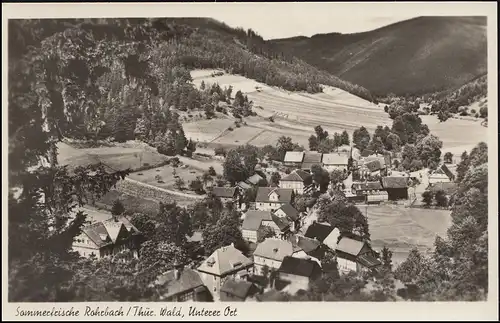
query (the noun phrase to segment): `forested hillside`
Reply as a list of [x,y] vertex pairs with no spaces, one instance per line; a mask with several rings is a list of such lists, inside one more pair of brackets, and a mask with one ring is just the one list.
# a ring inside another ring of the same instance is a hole
[[309,38],[297,37],[270,41],[276,46],[293,54],[311,64],[349,81],[365,87],[375,95],[386,95],[393,92],[397,95],[421,94],[450,89],[464,84],[485,73],[487,69],[487,52],[486,17],[466,17],[426,16],[400,22],[367,32],[351,34],[332,33],[315,35]]

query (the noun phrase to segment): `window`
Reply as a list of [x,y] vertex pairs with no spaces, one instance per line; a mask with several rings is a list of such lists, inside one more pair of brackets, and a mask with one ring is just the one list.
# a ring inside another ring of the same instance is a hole
[[179,295],[178,300],[181,302],[191,300],[193,299],[193,293],[192,291],[190,292]]
[[214,281],[216,281],[216,276],[212,276],[214,277]]

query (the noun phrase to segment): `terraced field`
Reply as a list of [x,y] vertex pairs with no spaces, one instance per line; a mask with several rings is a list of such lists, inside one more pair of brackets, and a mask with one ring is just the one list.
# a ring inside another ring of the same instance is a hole
[[[198,121],[184,124],[184,129],[187,136],[200,141],[223,145],[235,145],[248,143],[258,146],[275,143],[280,136],[284,135],[292,137],[294,141],[307,147],[309,137],[312,133],[315,126],[320,125],[331,133],[346,130],[351,133],[362,125],[372,131],[379,125],[390,125],[391,121],[381,107],[339,89],[325,86],[324,93],[317,94],[296,93],[274,88],[238,75],[211,76],[214,70],[196,70],[192,72],[193,82],[196,86],[200,86],[202,81],[207,85],[217,82],[223,88],[231,85],[234,93],[239,90],[246,94],[254,104],[254,110],[260,116],[246,119],[247,125],[230,132],[225,131],[231,124],[230,120],[224,119]],[[274,122],[268,121],[270,116],[274,117]]]
[[[254,103],[254,109],[260,117],[245,118],[248,126],[230,131],[224,131],[233,124],[230,119],[203,120],[184,124],[185,133],[190,137],[197,138],[201,142],[207,142],[221,145],[232,146],[248,143],[258,146],[275,143],[280,136],[284,135],[289,136],[304,147],[308,147],[308,138],[313,132],[314,126],[320,125],[331,133],[346,130],[351,134],[356,129],[364,125],[371,133],[378,125],[391,126],[392,121],[384,111],[382,106],[379,106],[339,89],[325,86],[323,93],[314,94],[290,92],[275,88],[238,75],[225,74],[220,76],[212,76],[213,70],[194,70],[192,74],[194,84],[199,87],[202,81],[207,85],[217,82],[222,88],[232,85],[233,89],[233,95],[239,90],[246,94]],[[443,142],[443,151],[449,151],[455,154],[459,154],[465,150],[471,150],[480,140],[487,141],[488,128],[483,127],[478,121],[451,119],[444,123],[440,123],[435,116],[422,116],[423,121],[428,125],[432,133],[438,136]],[[274,116],[274,122],[268,121],[270,116]]]

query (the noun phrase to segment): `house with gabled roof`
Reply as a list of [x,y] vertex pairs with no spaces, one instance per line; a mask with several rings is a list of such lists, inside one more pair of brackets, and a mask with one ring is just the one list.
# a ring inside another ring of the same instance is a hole
[[213,187],[211,191],[212,194],[217,197],[225,204],[229,202],[235,204],[237,203],[240,197],[240,188],[238,187]]
[[307,229],[304,235],[305,237],[309,238],[314,239],[322,243],[325,239],[334,229],[329,223],[327,223],[313,222]]
[[160,300],[174,302],[197,301],[207,301],[211,300],[211,295],[202,281],[198,272],[190,268],[185,268],[184,264],[175,264],[174,268],[160,275],[152,285],[153,288],[158,295]]
[[294,208],[291,204],[283,204],[279,209],[274,212],[274,215],[282,219],[286,219],[287,221],[290,225],[290,232],[294,232],[298,230],[300,226],[300,212]]
[[447,165],[443,163],[434,171],[430,174],[428,178],[429,180],[429,184],[433,184],[441,182],[451,182],[455,180],[455,175],[451,171]]
[[250,185],[253,186],[257,186],[260,181],[264,179],[262,176],[257,173],[254,174],[248,178],[247,179],[245,182]]
[[408,199],[409,178],[405,177],[398,176],[394,176],[390,177],[388,176],[382,178],[382,185],[384,189],[388,195],[388,200],[395,201],[397,200]]
[[93,223],[82,228],[81,233],[73,240],[72,249],[84,257],[93,257],[100,258],[114,255],[125,250],[130,250],[133,256],[137,258],[142,236],[142,234],[126,217],[120,216],[115,218]]
[[337,257],[337,262],[339,271],[344,272],[354,271],[360,273],[364,270],[373,270],[382,264],[377,258],[376,254],[366,242],[346,237],[342,237],[338,243],[335,250]]
[[292,244],[293,248],[293,252],[292,257],[306,259],[310,259],[317,262],[321,267],[321,260],[325,254],[327,249],[325,245],[324,247],[321,242],[316,239],[309,238],[299,234],[295,234],[289,239]]
[[248,281],[232,279],[228,279],[224,284],[221,289],[220,300],[224,302],[243,302],[248,298],[256,295],[259,290],[254,284]]
[[261,226],[267,226],[274,230],[277,236],[279,235],[280,229],[273,220],[272,216],[271,211],[254,210],[249,210],[245,213],[242,228],[242,235],[245,240],[255,243],[261,239],[259,235],[260,230]]
[[254,260],[255,274],[260,275],[265,274],[265,267],[270,270],[278,270],[285,256],[291,256],[293,252],[293,247],[291,242],[284,240],[273,238],[266,238],[262,243],[258,244],[256,249],[253,254]]
[[285,154],[283,162],[284,166],[291,167],[300,167],[302,163],[304,156],[304,152],[292,151],[287,151]]
[[287,286],[287,291],[308,290],[310,282],[316,279],[321,276],[322,271],[320,265],[315,261],[310,259],[298,258],[288,256],[284,258],[284,259],[278,271],[278,279],[289,283],[289,286]]
[[322,153],[314,152],[305,152],[304,157],[301,165],[301,169],[306,171],[310,171],[312,166],[315,165],[322,165]]
[[347,153],[342,153],[336,152],[338,153],[327,153],[323,154],[322,159],[322,164],[325,169],[329,172],[331,172],[336,169],[344,171],[347,171],[348,166],[349,154]]
[[255,206],[257,210],[268,210],[273,211],[278,209],[285,204],[292,204],[294,197],[294,191],[291,189],[278,188],[270,187],[259,187],[257,191],[256,202]]
[[313,182],[311,174],[303,170],[298,169],[294,171],[280,179],[279,184],[280,188],[293,189],[296,194],[303,194],[311,191]]
[[221,288],[228,279],[237,279],[246,280],[249,275],[253,274],[253,261],[245,256],[243,254],[240,250],[236,249],[232,243],[231,245],[219,248],[212,253],[197,269],[201,279],[212,295],[215,301],[219,299]]

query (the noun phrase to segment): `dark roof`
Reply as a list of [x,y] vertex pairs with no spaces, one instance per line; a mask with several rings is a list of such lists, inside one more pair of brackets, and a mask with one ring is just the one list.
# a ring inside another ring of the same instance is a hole
[[372,268],[381,265],[381,263],[379,260],[372,256],[368,254],[363,254],[359,256],[358,257],[358,262],[362,265],[368,268]]
[[303,163],[310,163],[317,164],[321,164],[322,159],[322,155],[321,153],[313,152],[307,152],[304,154]]
[[273,221],[278,227],[282,232],[283,232],[290,228],[290,222],[285,218],[281,218],[277,216],[274,214],[271,215]]
[[181,270],[180,277],[176,279],[174,270],[171,270],[159,276],[156,281],[155,284],[159,293],[165,298],[173,296],[177,294],[189,291],[204,285],[199,275],[195,270],[189,268],[185,268]]
[[231,198],[235,196],[237,189],[236,187],[213,187],[212,189],[212,193],[216,196],[220,198]]
[[288,217],[293,221],[295,221],[299,219],[299,215],[300,215],[299,211],[294,208],[291,204],[287,203],[285,204],[283,204],[280,208],[286,215]]
[[408,186],[408,178],[406,177],[399,176],[397,177],[383,177],[382,180],[382,184],[384,188],[407,188]]
[[315,239],[299,235],[295,235],[295,237],[296,241],[292,240],[292,244],[293,243],[295,242],[297,246],[307,254],[317,249],[321,244],[321,242]]
[[246,298],[249,294],[250,290],[252,286],[252,283],[242,280],[237,280],[230,278],[224,284],[221,288],[221,292],[224,292],[238,297],[243,299]]
[[271,213],[270,211],[250,210],[246,212],[242,227],[243,230],[257,231],[259,228],[263,220],[271,221],[272,220]]
[[329,234],[333,231],[334,227],[333,227],[329,225],[316,222],[313,222],[308,228],[304,236],[308,238],[312,238],[312,239],[316,238],[318,241],[323,242]]
[[141,233],[127,218],[123,216],[118,216],[116,222],[114,219],[110,219],[103,221],[93,223],[81,229],[99,248],[114,243],[118,237],[120,233],[127,232],[133,235]]
[[312,177],[309,173],[299,169],[300,170],[295,170],[286,176],[279,180],[282,181],[293,181],[306,182],[306,181],[311,179]]
[[444,191],[446,195],[451,195],[455,193],[458,187],[456,183],[452,182],[439,182],[437,183],[432,184],[429,186],[429,190],[433,192],[438,192],[436,191],[442,190]]
[[290,203],[292,199],[293,189],[276,188],[270,187],[259,187],[257,193],[256,200],[254,201],[259,202],[269,202],[269,196],[271,192],[275,191],[279,194],[278,202],[283,203]]
[[297,258],[288,256],[284,258],[282,263],[278,271],[282,273],[292,274],[294,275],[312,278],[319,274],[321,271],[319,264],[315,261],[308,259]]
[[373,151],[368,149],[364,149],[361,153],[360,155],[363,157],[367,157],[373,154]]
[[383,189],[382,184],[378,181],[374,181],[376,182],[356,182],[352,184],[352,187],[357,191],[366,191],[377,190],[381,190]]
[[455,177],[454,175],[450,170],[447,165],[443,163],[438,170],[442,170],[440,171],[445,174],[449,179],[453,180]]

